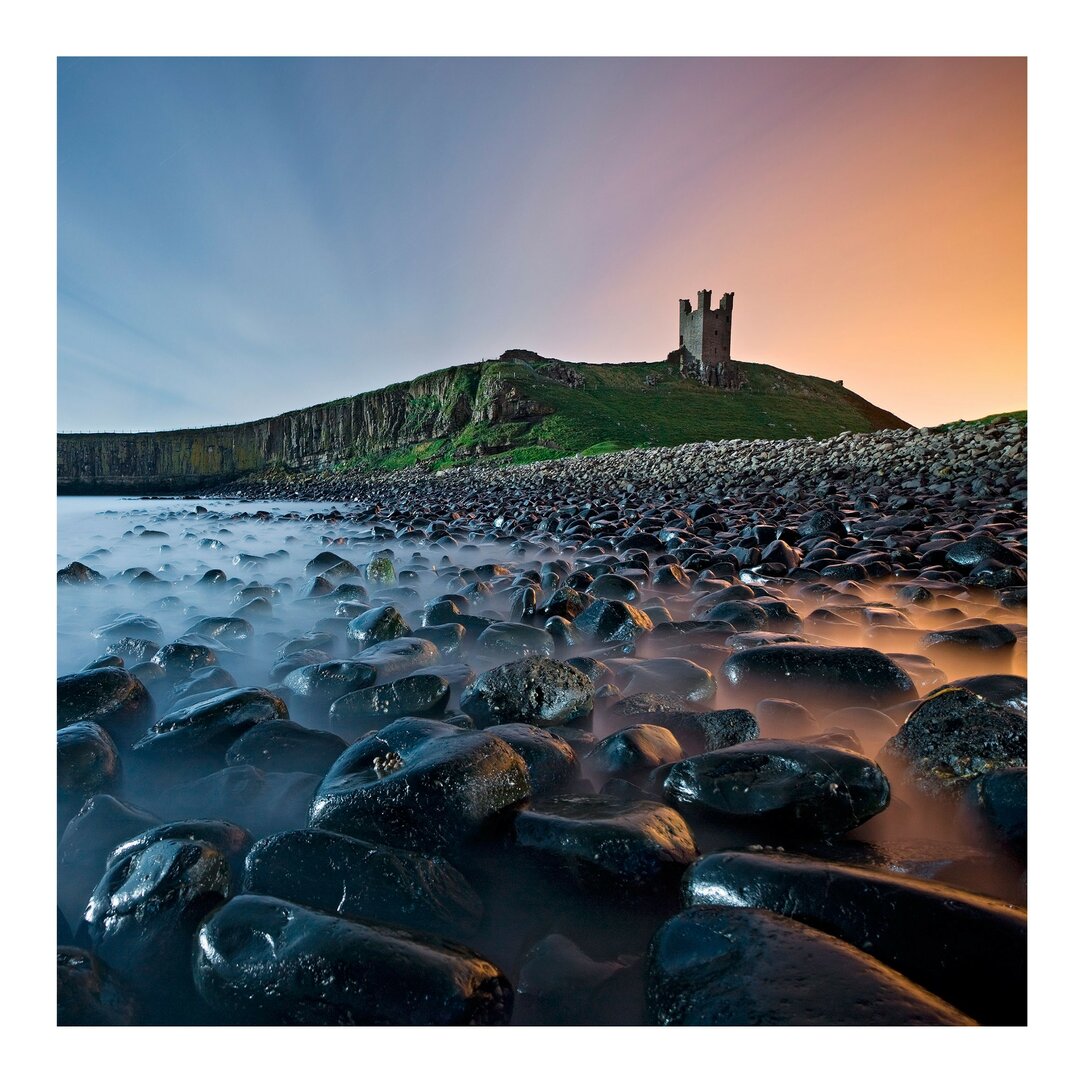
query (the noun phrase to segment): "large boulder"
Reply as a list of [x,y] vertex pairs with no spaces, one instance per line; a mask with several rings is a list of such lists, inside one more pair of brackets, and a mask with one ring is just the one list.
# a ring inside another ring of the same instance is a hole
[[855,828],[887,807],[890,796],[889,784],[882,770],[871,760],[848,749],[783,740],[757,740],[683,760],[669,767],[662,785],[667,800],[709,818],[782,834],[822,838],[841,835]]
[[563,726],[585,718],[593,708],[593,688],[589,679],[569,663],[542,657],[533,657],[501,665],[478,676],[466,688],[461,697],[461,708],[481,727],[510,723],[525,723],[542,727]]
[[483,912],[482,902],[460,872],[443,858],[374,844],[340,834],[314,829],[305,829],[275,834],[257,842],[246,857],[243,891],[267,895],[349,918],[376,920],[455,937],[475,931]]
[[464,730],[436,720],[400,719],[353,744],[329,770],[315,794],[309,817],[310,826],[342,833],[373,842],[424,851],[443,851],[484,832],[502,812],[530,795],[527,767],[519,754],[505,741],[487,732]]
[[723,675],[734,690],[749,701],[772,697],[793,698],[801,702],[808,698],[830,701],[835,709],[847,705],[868,705],[880,708],[915,697],[915,687],[909,675],[892,659],[874,649],[793,644],[782,644],[746,649],[733,653],[723,665]]
[[863,952],[838,939],[769,911],[698,907],[677,914],[662,925],[650,944],[647,962],[647,1008],[650,1021],[661,1024],[744,1026],[893,1025],[970,1025],[972,1021],[950,1005]]
[[959,1008],[979,1022],[989,1024],[1024,1024],[1026,1020],[1026,914],[1013,906],[940,884],[895,873],[786,854],[724,852],[701,859],[684,878],[684,899],[687,904],[767,909],[800,921],[842,939],[868,953]]
[[103,727],[120,746],[127,747],[144,733],[154,717],[154,704],[149,692],[140,680],[123,668],[107,667],[57,678],[57,722],[59,727],[78,722],[91,721]]
[[513,1002],[513,989],[497,967],[467,948],[413,930],[343,919],[271,897],[247,894],[233,899],[204,922],[198,932],[194,963],[196,985],[203,999],[223,1018],[250,1023],[359,1025],[408,1023],[416,1025],[493,1024],[509,1023]]

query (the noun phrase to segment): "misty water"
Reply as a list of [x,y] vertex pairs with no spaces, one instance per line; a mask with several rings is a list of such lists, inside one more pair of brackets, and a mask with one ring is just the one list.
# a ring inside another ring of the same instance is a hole
[[[563,579],[588,562],[595,569],[604,552],[578,550],[580,539],[498,537],[499,528],[449,521],[436,542],[397,521],[353,518],[348,504],[173,499],[59,498],[57,569],[78,561],[104,576],[102,584],[58,589],[57,676],[80,672],[110,653],[138,675],[152,656],[151,645],[133,646],[130,639],[149,638],[154,646],[183,639],[206,647],[187,675],[148,679],[155,719],[233,687],[268,688],[285,703],[290,718],[308,728],[334,731],[348,745],[390,719],[331,723],[328,707],[297,700],[285,685],[290,642],[341,661],[358,654],[346,631],[351,621],[370,608],[391,604],[414,632],[429,624],[425,613],[439,597],[466,596],[469,616],[543,626],[544,619],[521,614],[521,589],[534,585],[539,603],[552,593],[551,563],[564,559]],[[572,791],[620,790],[613,775],[588,757],[597,741],[634,723],[663,723],[662,714],[628,717],[613,707],[631,693],[681,695],[683,676],[706,681],[681,699],[687,712],[747,707],[758,719],[761,739],[822,740],[879,760],[893,788],[889,807],[835,842],[789,839],[691,821],[700,854],[727,849],[799,851],[937,882],[1020,905],[1025,902],[1023,869],[951,801],[924,798],[880,751],[920,699],[955,679],[984,675],[1026,675],[1026,608],[1002,608],[990,591],[969,590],[948,582],[926,582],[927,596],[908,603],[897,592],[910,578],[830,582],[826,593],[805,582],[743,576],[759,596],[787,603],[795,618],[766,628],[811,644],[867,647],[891,656],[913,681],[914,695],[876,708],[839,698],[827,688],[770,695],[804,708],[772,704],[721,677],[731,634],[686,642],[650,633],[634,648],[583,640],[569,647],[556,641],[549,654],[561,659],[598,656],[614,673],[599,685],[591,715],[562,728],[580,768]],[[640,960],[658,926],[674,911],[670,896],[631,902],[616,889],[579,895],[551,875],[508,857],[496,839],[448,856],[484,901],[484,920],[456,939],[500,967],[518,991],[514,1022],[558,1022],[551,987],[580,980],[607,988],[608,1006],[597,1022],[641,1022]],[[181,818],[225,818],[248,829],[256,841],[267,831],[307,828],[306,805],[317,776],[300,796],[287,784],[254,812],[234,792],[196,812],[182,789],[192,775],[142,774],[121,745],[119,776],[101,791],[163,824]],[[467,681],[516,657],[480,646],[470,632],[455,654],[427,661],[450,682],[449,698],[426,715],[471,727],[459,705]],[[701,617],[703,592],[655,588],[641,566],[620,564],[616,569],[639,589],[632,602],[658,626]],[[61,853],[58,904],[79,945],[79,921],[105,862],[97,850],[89,865],[79,864],[80,851]],[[1008,649],[926,649],[919,644],[928,632],[990,624],[1010,627],[1017,641]],[[309,562],[327,550],[356,565],[357,574],[325,578],[322,592]],[[222,1020],[179,995],[171,1022]],[[202,619],[241,618],[218,636],[195,627]],[[102,629],[131,617],[153,620],[121,635]],[[385,556],[394,566],[393,582],[364,568]],[[644,669],[638,661],[666,659],[673,663]],[[58,824],[62,833],[77,807],[68,807]],[[221,670],[209,681],[194,680],[208,667]],[[634,775],[632,783],[647,791],[646,778]]]

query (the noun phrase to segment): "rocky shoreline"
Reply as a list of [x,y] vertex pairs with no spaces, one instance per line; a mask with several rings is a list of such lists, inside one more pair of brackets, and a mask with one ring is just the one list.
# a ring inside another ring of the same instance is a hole
[[270,476],[219,492],[223,501],[120,500],[62,543],[58,584],[58,1012],[60,1024],[1022,1024],[1026,1022],[1027,632],[1026,426],[1010,423],[799,441],[706,443],[501,468]]
[[842,434],[826,440],[729,440],[561,459],[518,466],[483,465],[463,466],[434,473],[421,465],[383,474],[360,469],[327,469],[291,472],[273,471],[204,491],[203,496],[322,501],[381,502],[404,489],[421,502],[459,501],[465,507],[497,518],[503,502],[564,492],[573,499],[633,491],[641,500],[710,498],[759,492],[791,499],[863,494],[873,497],[926,493],[963,505],[967,499],[997,497],[1017,505],[1026,503],[1026,422],[1004,420],[991,424]]

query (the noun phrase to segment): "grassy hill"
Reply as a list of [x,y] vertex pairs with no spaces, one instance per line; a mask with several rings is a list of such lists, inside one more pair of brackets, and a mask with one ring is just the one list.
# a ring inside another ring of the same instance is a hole
[[520,420],[472,419],[461,431],[445,437],[419,440],[388,451],[353,455],[342,466],[366,465],[378,469],[400,468],[420,462],[439,468],[478,458],[518,463],[555,458],[577,453],[594,454],[636,447],[677,445],[688,442],[737,438],[826,438],[844,431],[862,432],[910,425],[831,380],[790,373],[768,365],[739,363],[749,385],[741,391],[724,392],[681,377],[674,363],[573,364],[540,357],[522,350],[511,350],[495,361],[485,361],[477,394],[482,398],[486,382],[489,396],[532,404],[534,415]]

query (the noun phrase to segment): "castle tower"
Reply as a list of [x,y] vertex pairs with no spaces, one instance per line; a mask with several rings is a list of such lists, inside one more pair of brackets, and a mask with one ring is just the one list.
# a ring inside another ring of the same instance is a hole
[[695,378],[708,385],[730,390],[738,389],[746,384],[745,378],[731,359],[731,336],[734,293],[724,293],[716,309],[712,308],[712,290],[699,290],[696,310],[687,298],[679,300],[679,319],[680,339],[679,343],[680,371],[684,377]]

